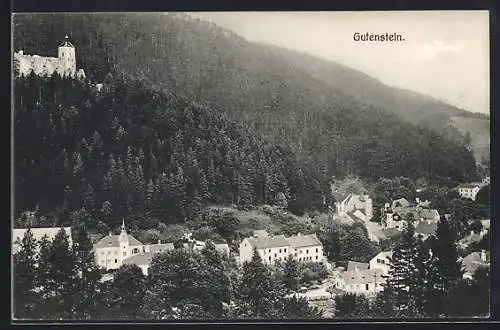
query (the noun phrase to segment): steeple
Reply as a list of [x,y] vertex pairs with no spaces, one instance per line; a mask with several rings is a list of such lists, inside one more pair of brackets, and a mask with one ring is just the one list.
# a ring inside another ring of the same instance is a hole
[[126,229],[125,225],[124,218],[122,220],[121,231],[122,233],[126,233]]

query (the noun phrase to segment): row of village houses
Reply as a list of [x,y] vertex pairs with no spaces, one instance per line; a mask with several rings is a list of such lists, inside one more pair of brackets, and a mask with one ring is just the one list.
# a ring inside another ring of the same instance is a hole
[[[392,251],[384,251],[379,253],[367,263],[349,261],[346,269],[339,267],[334,269],[323,254],[323,245],[315,234],[290,236],[278,235],[274,236],[269,234],[264,230],[258,230],[253,232],[253,236],[243,239],[239,247],[239,255],[235,256],[240,264],[251,259],[254,249],[258,252],[264,263],[269,264],[284,260],[290,255],[299,262],[315,262],[322,263],[335,274],[333,286],[342,292],[355,293],[371,296],[383,290],[386,277],[389,273]],[[115,236],[111,234],[100,239],[94,246],[93,250],[97,263],[102,269],[111,270],[116,269],[125,264],[134,264],[140,267],[145,276],[155,254],[175,249],[173,243],[144,244],[128,233],[123,222],[120,234]],[[478,267],[489,267],[489,252],[483,250],[479,252],[474,252],[463,258],[464,278],[471,278]],[[61,228],[31,228],[34,238],[39,240],[46,234],[51,240]],[[204,248],[205,242],[195,241],[189,234],[184,237],[192,242],[191,247],[196,251]],[[216,248],[220,253],[231,254],[228,244],[216,244]],[[27,229],[14,229],[14,241],[21,240]],[[64,227],[71,245],[71,227]],[[14,244],[13,253],[17,252],[18,246]],[[112,279],[112,276],[108,275],[107,279]],[[186,242],[184,248],[189,247]]]
[[[283,261],[290,255],[299,262],[315,262],[322,263],[332,269],[323,253],[323,245],[315,234],[304,235],[300,234],[288,237],[281,235],[270,235],[264,230],[255,230],[252,237],[244,238],[239,246],[239,254],[233,255],[240,264],[251,260],[255,248],[265,264],[272,264],[278,261]],[[95,256],[97,265],[102,269],[109,270],[117,269],[124,264],[134,264],[140,267],[147,276],[149,267],[155,254],[175,249],[173,243],[163,243],[159,241],[155,244],[144,244],[128,233],[123,221],[119,235],[110,234],[99,239],[93,246],[93,252]],[[388,230],[402,231],[406,222],[412,220],[415,225],[415,236],[425,240],[436,232],[440,216],[437,210],[429,208],[430,202],[417,199],[411,203],[403,197],[385,205],[381,211],[382,217],[381,226]],[[391,251],[385,251],[376,256],[368,264],[362,264],[350,262],[346,270],[339,271],[335,286],[341,290],[349,292],[362,292],[367,294],[376,293],[382,289],[388,270],[389,259],[391,255]],[[337,217],[346,217],[352,222],[368,222],[373,218],[372,201],[368,195],[349,194],[345,197],[337,194],[336,213]],[[467,237],[459,242],[462,247],[479,240],[486,234],[489,228],[489,220],[482,221],[483,229],[480,233],[472,233]],[[34,238],[39,240],[46,234],[51,240],[61,228],[31,228]],[[184,248],[191,248],[196,251],[204,248],[206,243],[193,239],[191,234],[184,234]],[[468,259],[464,259],[465,265],[470,258],[472,264],[487,263],[484,251],[480,254],[472,256]],[[27,229],[13,229],[13,242],[21,241]],[[229,247],[226,243],[215,245],[217,251],[229,255],[231,254]],[[64,228],[69,238],[71,246],[71,230],[69,226]],[[467,271],[465,276],[471,277],[473,272]],[[14,243],[13,252],[17,251],[18,245]]]

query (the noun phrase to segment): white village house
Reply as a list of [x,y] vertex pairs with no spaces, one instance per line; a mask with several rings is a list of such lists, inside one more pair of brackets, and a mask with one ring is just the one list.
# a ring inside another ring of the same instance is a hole
[[335,287],[347,293],[358,294],[362,294],[368,296],[372,296],[384,290],[383,285],[386,281],[383,270],[377,268],[375,269],[368,269],[360,270],[358,269],[342,272],[336,280]]
[[469,183],[467,184],[463,184],[458,186],[457,188],[458,192],[461,197],[470,199],[474,201],[475,201],[478,192],[479,192],[483,185],[482,183]]
[[339,273],[335,280],[334,287],[346,293],[361,294],[368,296],[373,296],[384,290],[384,284],[389,273],[390,265],[390,259],[392,256],[392,251],[383,251],[372,258],[368,263],[364,263],[349,261],[347,270]]
[[158,242],[158,244],[145,245],[131,235],[127,233],[124,221],[121,227],[121,231],[120,235],[114,235],[110,234],[102,238],[96,243],[93,245],[93,249],[97,265],[101,268],[108,270],[119,268],[124,262],[128,258],[142,254],[150,253],[152,254],[172,250],[174,245],[171,243],[164,243]]
[[369,269],[381,269],[384,274],[388,274],[389,273],[390,265],[390,261],[392,257],[393,253],[392,251],[382,251],[370,260],[369,265]]
[[268,264],[272,264],[276,261],[284,261],[290,254],[299,262],[324,262],[323,251],[323,246],[321,242],[315,234],[309,235],[303,235],[299,234],[295,236],[287,237],[283,235],[271,236],[265,231],[254,232],[254,237],[247,238],[243,239],[239,246],[239,260],[240,264],[251,260],[253,255],[253,249],[256,249],[264,263]]
[[335,191],[333,186],[332,188],[332,192],[336,200],[335,204],[336,208],[336,214],[342,217],[346,217],[354,221],[361,221],[365,222],[370,221],[373,217],[373,210],[372,201],[369,195],[363,194],[352,194],[344,195]]
[[473,252],[468,255],[461,260],[463,274],[463,278],[472,280],[476,271],[480,268],[490,268],[490,253],[484,249],[479,252]]

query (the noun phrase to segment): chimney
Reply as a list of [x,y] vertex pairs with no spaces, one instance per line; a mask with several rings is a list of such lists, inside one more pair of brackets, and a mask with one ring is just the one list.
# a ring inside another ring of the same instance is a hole
[[300,231],[297,235],[297,237],[300,237],[301,235]]
[[112,234],[111,231],[110,230],[108,234],[111,238]]
[[158,238],[157,244],[161,244],[161,240],[159,239]]
[[486,252],[484,249],[482,250],[481,251],[481,259],[484,263],[485,262],[487,261]]

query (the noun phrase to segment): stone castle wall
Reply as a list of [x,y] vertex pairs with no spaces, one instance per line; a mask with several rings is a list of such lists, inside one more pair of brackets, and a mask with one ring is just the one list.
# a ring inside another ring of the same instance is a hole
[[50,76],[55,73],[61,76],[71,76],[84,77],[85,75],[81,68],[77,73],[75,64],[71,66],[65,65],[61,59],[57,57],[46,57],[35,55],[26,55],[21,51],[14,54],[14,69],[18,76],[28,76],[32,71],[35,75],[42,76]]

